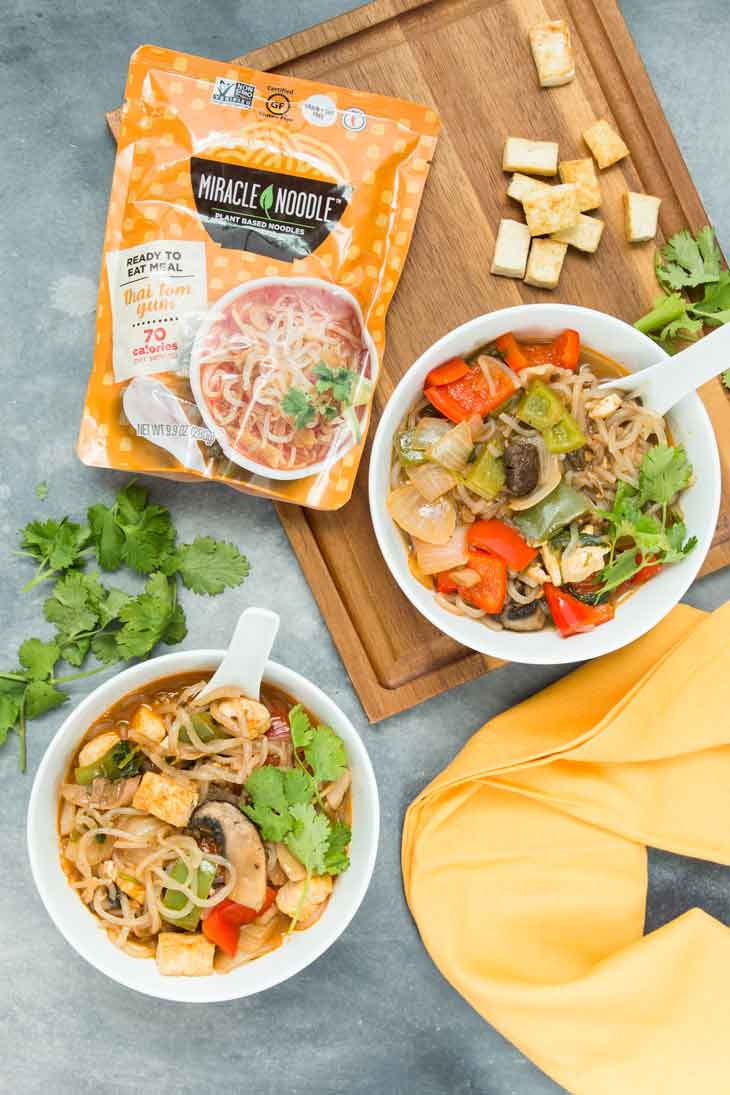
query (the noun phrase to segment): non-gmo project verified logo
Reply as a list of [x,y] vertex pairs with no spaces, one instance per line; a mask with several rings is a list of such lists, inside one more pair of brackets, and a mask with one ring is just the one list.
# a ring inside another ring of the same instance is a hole
[[229,105],[241,109],[252,109],[256,89],[255,85],[228,79],[224,77],[217,77],[211,98],[213,102],[225,105]]

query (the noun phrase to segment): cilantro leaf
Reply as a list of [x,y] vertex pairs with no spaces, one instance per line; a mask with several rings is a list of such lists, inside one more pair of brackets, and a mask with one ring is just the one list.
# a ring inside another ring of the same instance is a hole
[[347,758],[345,748],[341,738],[328,726],[319,725],[313,732],[311,739],[304,749],[304,755],[312,771],[316,783],[327,782],[335,780],[343,773],[347,766]]
[[330,392],[332,397],[337,403],[351,405],[354,387],[359,378],[358,374],[346,368],[331,369],[325,362],[321,361],[313,368],[313,375],[317,378],[316,383],[317,391],[321,393]]
[[[116,640],[118,632],[110,631],[95,635],[91,641],[91,648],[94,655],[99,661],[105,664],[111,664],[123,658]],[[71,664],[78,664],[72,661]]]
[[175,570],[179,572],[185,586],[195,592],[201,594],[214,595],[222,593],[225,588],[239,586],[249,574],[249,562],[234,545],[223,541],[216,541],[211,536],[199,537],[190,544],[180,545],[172,558]]
[[117,517],[122,525],[132,525],[138,523],[147,505],[148,490],[133,480],[119,491],[115,500],[114,507]]
[[8,732],[14,727],[19,717],[22,698],[25,689],[24,685],[19,693],[0,692],[0,745],[6,741]]
[[300,389],[291,386],[282,398],[280,408],[283,414],[293,420],[294,426],[297,430],[305,428],[313,423],[316,417],[316,410],[310,398]]
[[124,542],[124,533],[116,521],[114,510],[100,503],[88,508],[87,515],[99,565],[106,571],[116,571],[122,563],[122,554]]
[[293,825],[282,771],[268,764],[253,770],[243,788],[251,799],[251,804],[242,806],[242,810],[258,827],[264,840],[281,843]]
[[28,718],[37,717],[63,703],[69,698],[67,694],[45,681],[34,680],[29,683],[25,693],[25,712]]
[[301,704],[298,704],[289,711],[288,719],[290,727],[292,742],[296,749],[303,749],[310,743],[313,737],[314,731],[309,718],[306,712]]
[[58,632],[65,637],[72,638],[93,630],[97,624],[98,614],[96,603],[96,592],[93,583],[90,585],[88,576],[81,572],[72,571],[56,581],[51,595],[44,603],[44,613],[47,620],[56,625]]
[[684,229],[672,237],[661,250],[659,260],[656,265],[656,275],[660,283],[672,289],[692,287],[718,280],[720,271],[720,255],[711,229],[705,227],[696,240],[688,229]]
[[302,768],[283,770],[284,789],[288,804],[305,803],[310,802],[314,798],[315,792],[314,783],[311,775]]
[[122,559],[132,569],[142,573],[151,573],[157,570],[161,559],[173,550],[176,534],[169,512],[164,506],[152,505],[145,508],[139,515],[139,519],[133,524],[122,524],[124,539],[122,550]]
[[181,605],[178,602],[173,609],[162,633],[162,641],[168,645],[175,645],[181,642],[187,636],[187,627],[185,614]]
[[617,588],[637,574],[643,565],[642,558],[636,549],[632,547],[623,551],[616,556],[611,563],[604,567],[600,574],[601,583],[600,592],[601,596]]
[[78,566],[83,558],[82,554],[89,541],[90,531],[88,526],[81,526],[64,518],[60,522],[50,519],[44,522],[34,521],[26,525],[21,534],[21,554],[27,554],[40,562],[35,576],[23,588],[24,593],[54,574]]
[[48,486],[46,481],[41,481],[36,485],[35,489],[35,493],[37,498],[42,501],[46,500],[48,493]]
[[323,814],[317,813],[311,804],[297,803],[288,808],[292,819],[292,827],[285,837],[284,842],[289,850],[303,865],[309,874],[323,874],[325,870],[325,858],[329,842],[331,827],[328,818]]
[[328,845],[325,853],[324,866],[324,873],[331,875],[338,875],[349,867],[350,861],[347,851],[352,836],[350,828],[339,820],[332,823]]
[[176,610],[171,583],[164,574],[158,572],[150,576],[145,585],[144,592],[132,598],[120,608],[119,618],[122,622],[122,627],[116,634],[116,644],[121,655],[126,658],[142,657],[149,653],[162,638],[169,625],[175,630],[179,630],[180,622],[178,615],[176,623]]
[[640,490],[640,505],[650,500],[664,505],[668,504],[674,495],[683,490],[689,485],[692,475],[692,468],[687,459],[683,446],[657,445],[647,451],[643,459],[639,474]]
[[31,638],[22,643],[18,652],[19,661],[28,671],[29,676],[35,680],[45,680],[51,676],[55,664],[61,655],[58,645],[54,642],[43,642],[36,638]]

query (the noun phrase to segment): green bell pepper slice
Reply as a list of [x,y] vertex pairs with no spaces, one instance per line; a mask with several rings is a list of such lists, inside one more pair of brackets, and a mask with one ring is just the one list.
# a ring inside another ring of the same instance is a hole
[[583,447],[587,440],[576,420],[569,412],[565,412],[562,418],[543,433],[544,441],[549,452],[557,454],[569,453]]
[[505,483],[505,471],[503,458],[491,452],[486,445],[464,479],[464,485],[474,493],[487,500],[493,499],[503,490]]
[[[194,874],[193,882],[190,887],[200,899],[207,899],[217,870],[215,865],[203,859]],[[187,931],[195,931],[199,923],[202,909],[194,905],[189,912],[182,918],[169,918],[169,922]],[[165,908],[175,911],[184,908],[188,899],[179,891],[167,888],[164,894],[162,903]],[[183,860],[178,860],[167,872],[177,882],[186,883],[188,878],[188,870]]]
[[97,760],[88,765],[76,767],[74,775],[76,784],[87,785],[92,783],[94,779],[100,777],[115,780],[136,774],[139,770],[139,763],[142,758],[136,756],[141,752],[137,746],[133,747],[126,741],[119,741]]
[[558,422],[566,413],[565,405],[558,395],[542,381],[536,380],[529,387],[516,410],[516,416],[528,425],[538,430],[543,431],[547,430]]
[[426,449],[418,449],[413,446],[413,439],[414,431],[410,430],[398,434],[395,440],[395,447],[397,456],[400,463],[405,466],[413,466],[423,464],[427,461]]
[[[197,712],[192,714],[191,719],[193,728],[203,743],[207,743],[214,739],[218,739],[230,736],[225,733],[222,727],[218,725],[208,713],[204,712]],[[186,743],[190,743],[190,739],[186,729],[183,727],[180,731],[179,736],[179,740]]]
[[540,502],[526,510],[512,513],[512,519],[528,542],[533,546],[544,543],[562,528],[589,511],[590,506],[587,498],[562,480],[555,489]]

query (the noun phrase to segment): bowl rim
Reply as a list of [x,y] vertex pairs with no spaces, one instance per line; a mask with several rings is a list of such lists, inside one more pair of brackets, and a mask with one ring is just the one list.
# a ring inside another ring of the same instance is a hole
[[[362,338],[368,352],[373,380],[377,376],[378,368],[377,350],[366,323],[360,303],[351,292],[339,284],[315,277],[283,275],[257,278],[234,286],[219,298],[206,312],[193,340],[190,356],[189,379],[192,392],[196,405],[206,425],[229,460],[236,465],[261,477],[283,481],[298,480],[318,475],[332,468],[356,443],[351,433],[347,442],[340,446],[334,459],[331,454],[318,463],[300,469],[288,470],[273,469],[238,453],[229,443],[227,435],[215,421],[211,415],[200,385],[200,356],[203,340],[215,318],[231,301],[261,288],[291,286],[324,289],[345,300],[353,307],[360,326]],[[366,408],[365,427],[369,409]]]
[[[380,807],[376,778],[365,744],[348,716],[316,684],[285,665],[269,659],[263,679],[296,696],[309,694],[303,703],[344,738],[353,777],[358,781],[357,805],[368,825],[360,825],[357,868],[341,909],[333,910],[331,904],[318,923],[269,953],[226,973],[194,977],[162,977],[153,959],[137,959],[118,951],[68,884],[57,899],[43,859],[49,837],[42,814],[49,802],[57,811],[58,783],[52,773],[61,756],[64,771],[72,750],[97,715],[89,714],[101,705],[101,711],[146,682],[184,671],[216,667],[226,651],[201,648],[169,653],[131,666],[99,685],[73,708],[47,745],[35,775],[27,809],[26,842],[32,877],[50,919],[73,949],[93,967],[117,983],[155,998],[187,1003],[210,1003],[238,999],[270,989],[305,969],[335,943],[357,913],[370,884],[378,850],[380,823]],[[69,909],[81,909],[88,914],[88,931],[71,928]],[[54,827],[52,864],[62,874],[57,835]],[[119,955],[126,960],[121,971],[110,968]],[[93,944],[101,939],[109,951],[97,951]],[[66,902],[66,894],[79,905]],[[280,961],[283,953],[292,960]],[[274,964],[266,960],[280,956]]]
[[[408,405],[404,394],[416,378],[420,379],[438,362],[440,354],[453,353],[453,341],[476,337],[486,324],[509,330],[512,323],[556,329],[580,325],[578,321],[606,323],[643,348],[651,350],[658,361],[670,356],[644,334],[623,320],[595,309],[558,302],[542,302],[516,305],[481,314],[448,331],[424,350],[400,378],[384,409],[373,438],[368,477],[369,508],[377,542],[390,574],[413,607],[441,632],[465,647],[503,660],[542,665],[575,663],[618,650],[651,630],[681,599],[697,576],[712,542],[721,500],[721,472],[717,441],[709,415],[697,391],[684,398],[669,414],[690,407],[708,441],[708,464],[702,469],[708,494],[707,520],[701,528],[688,530],[699,538],[698,548],[679,565],[685,568],[680,582],[666,604],[654,603],[633,626],[607,632],[610,625],[581,636],[582,642],[576,646],[563,639],[549,658],[530,650],[528,633],[509,645],[519,647],[519,653],[506,652],[499,638],[505,634],[482,627],[477,641],[464,636],[456,621],[463,620],[440,609],[432,595],[416,600],[420,586],[396,559],[388,538],[393,522],[387,510],[385,497],[380,497],[381,467],[390,467],[393,434]],[[611,356],[611,352],[597,345],[596,350]]]

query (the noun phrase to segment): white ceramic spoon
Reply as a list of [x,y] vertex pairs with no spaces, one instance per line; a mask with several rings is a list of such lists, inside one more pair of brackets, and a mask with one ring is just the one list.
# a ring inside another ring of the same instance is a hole
[[266,664],[279,628],[280,618],[275,612],[251,606],[241,614],[222,662],[210,680],[196,698],[196,705],[219,688],[226,687],[239,688],[249,698],[259,700],[260,686]]
[[730,367],[730,323],[719,328],[675,355],[643,370],[605,382],[600,385],[601,390],[618,389],[641,397],[645,406],[658,414],[663,415],[680,400]]

